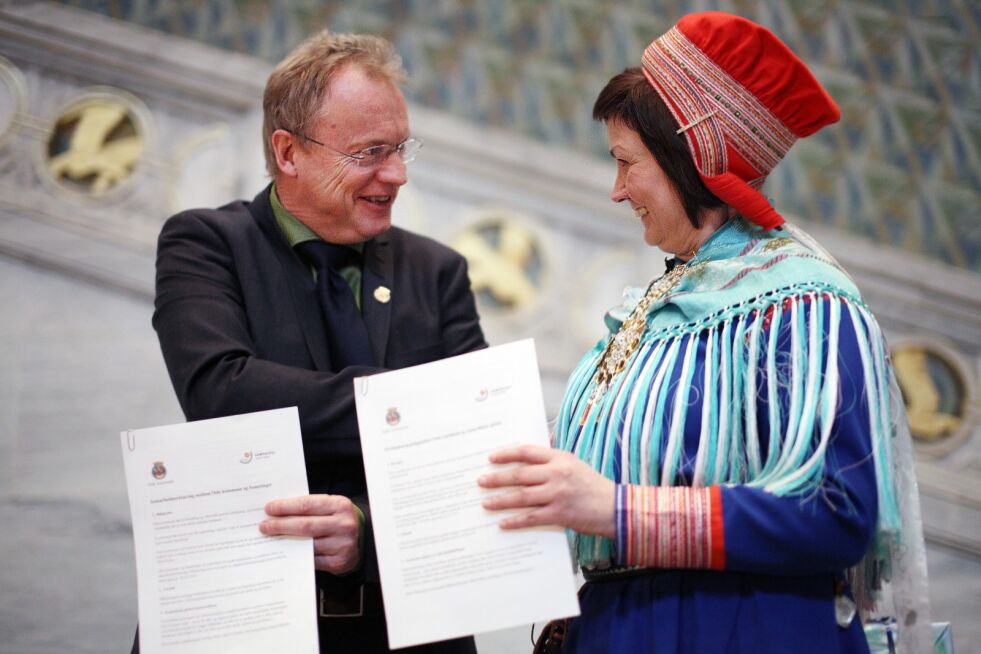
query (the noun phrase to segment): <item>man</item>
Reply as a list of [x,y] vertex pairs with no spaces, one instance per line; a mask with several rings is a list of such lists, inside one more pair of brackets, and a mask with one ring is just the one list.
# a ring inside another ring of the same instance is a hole
[[[358,376],[427,362],[485,347],[463,258],[436,242],[391,226],[391,207],[406,178],[406,166],[422,144],[410,136],[405,102],[398,86],[404,72],[389,43],[378,37],[321,33],[301,44],[271,74],[264,93],[264,140],[266,167],[274,182],[250,202],[239,201],[214,210],[189,210],[167,221],[159,239],[154,324],[175,390],[188,421],[296,405],[299,410],[311,496],[271,501],[261,532],[314,537],[320,640],[323,653],[388,651],[351,381]],[[471,638],[401,651],[450,653],[475,651]]]

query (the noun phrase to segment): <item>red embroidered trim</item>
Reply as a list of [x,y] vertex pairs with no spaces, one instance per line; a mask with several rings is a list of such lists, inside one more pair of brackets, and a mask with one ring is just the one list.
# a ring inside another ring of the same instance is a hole
[[725,561],[724,538],[720,488],[656,487],[630,485],[625,487],[622,508],[623,529],[619,531],[626,541],[620,549],[624,556],[623,565],[647,567],[674,568],[723,569]]
[[710,532],[710,551],[709,568],[715,570],[724,570],[726,562],[724,530],[724,519],[722,505],[722,490],[720,486],[709,486],[710,496],[710,521],[711,525]]

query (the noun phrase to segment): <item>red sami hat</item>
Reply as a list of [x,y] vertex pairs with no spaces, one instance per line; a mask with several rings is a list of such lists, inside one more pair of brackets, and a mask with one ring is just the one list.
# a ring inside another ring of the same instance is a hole
[[840,119],[839,107],[799,58],[769,30],[744,18],[720,12],[706,12],[687,15],[644,50],[643,73],[677,120],[686,139],[695,164],[706,186],[717,196],[748,219],[768,230],[785,222],[759,191],[766,177],[798,138],[805,137]]

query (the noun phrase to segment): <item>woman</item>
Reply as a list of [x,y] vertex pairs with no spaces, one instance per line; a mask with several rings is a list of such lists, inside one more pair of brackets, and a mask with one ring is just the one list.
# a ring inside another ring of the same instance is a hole
[[608,82],[595,103],[594,118],[605,122],[618,173],[611,199],[630,204],[644,228],[644,241],[674,255],[665,274],[607,318],[612,333],[585,356],[570,378],[558,418],[556,450],[523,446],[494,453],[492,462],[528,464],[482,477],[484,488],[518,487],[485,500],[487,509],[531,509],[501,522],[508,529],[556,523],[570,529],[587,584],[581,594],[581,616],[569,623],[563,652],[868,652],[849,580],[863,599],[874,588],[890,540],[902,522],[895,487],[892,381],[881,333],[847,273],[800,231],[792,230],[759,191],[764,179],[794,141],[838,120],[840,110],[803,63],[769,31],[743,18],[710,11],[687,16],[645,50],[642,69],[629,69]]

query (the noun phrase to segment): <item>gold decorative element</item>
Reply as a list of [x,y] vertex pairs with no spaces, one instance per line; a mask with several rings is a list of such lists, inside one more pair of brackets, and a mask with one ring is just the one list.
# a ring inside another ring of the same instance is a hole
[[373,291],[373,296],[375,300],[383,304],[385,304],[389,302],[391,298],[391,293],[390,289],[384,286],[379,286]]
[[707,262],[704,261],[693,264],[687,266],[688,274],[691,278],[698,279],[704,276],[707,266]]
[[962,425],[962,417],[941,410],[942,397],[929,370],[930,351],[923,347],[910,346],[896,349],[892,353],[893,365],[904,396],[910,428],[913,436],[918,440],[926,442],[936,442],[955,432]]
[[538,256],[536,239],[529,229],[513,220],[495,220],[472,228],[454,241],[453,245],[468,261],[471,285],[475,293],[487,292],[499,304],[512,308],[518,308],[531,304],[538,292],[530,274],[534,263]]
[[613,379],[625,368],[627,362],[639,346],[640,340],[647,326],[647,314],[651,306],[679,284],[688,269],[688,264],[682,264],[675,267],[653,283],[607,345],[598,364],[594,379],[596,383],[589,400],[590,405],[595,404],[605,393]]
[[778,249],[794,243],[793,239],[786,237],[778,237],[767,242],[761,249],[766,252]]
[[[50,147],[49,170],[56,179],[64,177],[72,179],[94,196],[99,197],[128,176],[142,153],[144,144],[143,137],[136,131],[135,124],[127,108],[120,103],[107,99],[99,98],[87,101],[70,109],[57,119]],[[65,140],[68,144],[61,152],[57,149]]]

